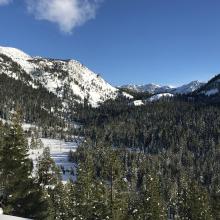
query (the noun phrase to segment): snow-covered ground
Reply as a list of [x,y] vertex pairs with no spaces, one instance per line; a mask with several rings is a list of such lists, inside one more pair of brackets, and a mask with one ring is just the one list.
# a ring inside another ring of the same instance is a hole
[[0,220],[29,220],[25,218],[16,217],[7,215],[1,215],[0,213]]
[[[64,173],[63,171],[62,179],[64,183],[71,178],[74,182],[76,178],[75,173],[76,175],[76,165],[68,161],[68,156],[70,151],[76,151],[77,148],[79,144],[82,140],[82,138],[77,137],[76,136],[75,141],[69,142],[67,142],[63,140],[44,138],[40,138],[43,144],[44,148],[42,148],[41,148],[34,150],[30,150],[30,157],[33,161],[34,165],[35,168],[37,166],[36,165],[38,157],[42,155],[44,149],[45,148],[48,147],[50,148],[51,157],[59,167],[63,167]],[[36,128],[36,126],[31,124],[26,123],[22,123],[22,128],[23,128],[25,132],[32,128]],[[1,118],[0,119],[4,124],[7,121]],[[30,143],[32,138],[28,138],[28,142]],[[8,119],[7,123],[12,123]],[[82,125],[75,125],[79,127]],[[74,173],[74,175],[71,174]]]
[[35,166],[36,166],[37,160],[40,155],[42,155],[43,151],[45,147],[49,147],[50,149],[51,156],[52,158],[59,167],[63,167],[65,172],[62,172],[62,179],[64,183],[71,178],[74,182],[76,178],[76,165],[73,163],[69,162],[68,157],[69,152],[71,151],[75,152],[78,146],[78,141],[68,142],[66,142],[62,140],[43,138],[41,138],[44,148],[33,150],[30,150],[30,157],[33,161]]

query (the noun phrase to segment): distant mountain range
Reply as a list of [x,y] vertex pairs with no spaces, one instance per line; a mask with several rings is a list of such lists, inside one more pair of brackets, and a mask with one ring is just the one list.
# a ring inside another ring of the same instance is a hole
[[128,89],[135,92],[147,92],[151,94],[172,93],[170,94],[187,94],[191,93],[195,91],[204,85],[206,83],[204,83],[197,81],[193,81],[189,83],[181,86],[180,87],[166,86],[162,86],[154,84],[138,85],[124,85],[120,87],[123,88]]
[[[120,87],[122,89],[128,92],[135,94],[140,94],[136,99],[131,101],[130,104],[137,106],[139,106],[143,105],[148,102],[153,102],[157,101],[161,99],[169,99],[176,96],[177,95],[184,95],[187,97],[192,98],[195,100],[200,100],[208,102],[220,102],[220,74],[214,77],[206,83],[202,83],[198,81],[192,81],[191,83],[178,87],[175,88],[170,86],[161,86],[153,84],[148,84],[139,86],[135,85],[127,85]],[[148,93],[147,98],[145,94],[145,93]]]

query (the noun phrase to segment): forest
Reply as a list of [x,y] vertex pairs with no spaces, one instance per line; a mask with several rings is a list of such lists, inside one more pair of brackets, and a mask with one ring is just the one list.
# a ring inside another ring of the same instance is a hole
[[23,119],[20,112],[13,114],[12,124],[0,124],[0,165],[1,205],[5,213],[33,219],[56,219],[60,220],[81,219],[103,219],[126,220],[147,219],[151,220],[170,219],[182,219],[199,220],[220,219],[220,112],[219,105],[215,103],[196,102],[185,98],[178,98],[174,99],[167,99],[137,107],[129,105],[127,100],[120,99],[106,102],[98,108],[92,108],[88,105],[77,106],[73,119],[83,124],[83,130],[79,130],[78,134],[86,139],[78,148],[77,152],[69,152],[69,160],[77,165],[77,180],[74,182],[70,180],[65,185],[61,179],[61,171],[51,158],[49,148],[45,148],[43,154],[38,160],[35,172],[33,162],[28,157],[29,149],[39,147],[32,141],[28,145],[27,136],[21,126]]

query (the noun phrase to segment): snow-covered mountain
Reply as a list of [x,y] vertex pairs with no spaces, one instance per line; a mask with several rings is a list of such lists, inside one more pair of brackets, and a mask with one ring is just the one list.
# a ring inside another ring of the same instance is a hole
[[193,92],[200,88],[202,87],[200,86],[204,86],[202,85],[206,84],[198,81],[193,81],[188,84],[186,84],[182,86],[175,88],[172,93],[181,94],[188,94]]
[[[67,104],[73,102],[73,101],[82,102],[86,100],[94,107],[100,103],[105,101],[109,99],[114,99],[120,94],[118,89],[112,86],[103,79],[97,74],[93,72],[86,67],[82,64],[77,61],[73,60],[62,60],[52,59],[37,57],[32,57],[22,51],[15,48],[4,47],[0,47],[0,74],[3,73],[7,74],[7,75],[16,79],[22,79],[26,84],[30,85],[35,88],[40,85],[44,87],[49,91],[55,94],[66,102]],[[128,96],[126,93],[121,94]]]
[[167,86],[163,86],[154,84],[138,85],[127,85],[121,86],[121,88],[125,88],[136,92],[147,92],[151,94],[160,94],[164,93],[179,94],[188,94],[193,92],[201,87],[201,86],[205,84],[198,81],[193,81],[189,83],[179,87]]

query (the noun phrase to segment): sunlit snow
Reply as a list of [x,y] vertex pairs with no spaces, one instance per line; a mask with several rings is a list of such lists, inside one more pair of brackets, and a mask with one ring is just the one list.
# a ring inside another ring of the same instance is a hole
[[[70,151],[76,151],[78,145],[77,141],[70,142],[66,142],[62,140],[53,139],[45,138],[41,138],[42,143],[43,141],[44,148],[49,147],[50,149],[51,157],[59,167],[63,166],[65,172],[62,172],[62,178],[63,182],[65,182],[71,178],[74,182],[76,178],[76,165],[68,160],[68,155]],[[30,157],[33,161],[34,163],[35,168],[36,166],[37,158],[43,153],[43,149],[38,149],[34,150],[30,150]],[[29,137],[29,141],[30,143],[30,139]]]

